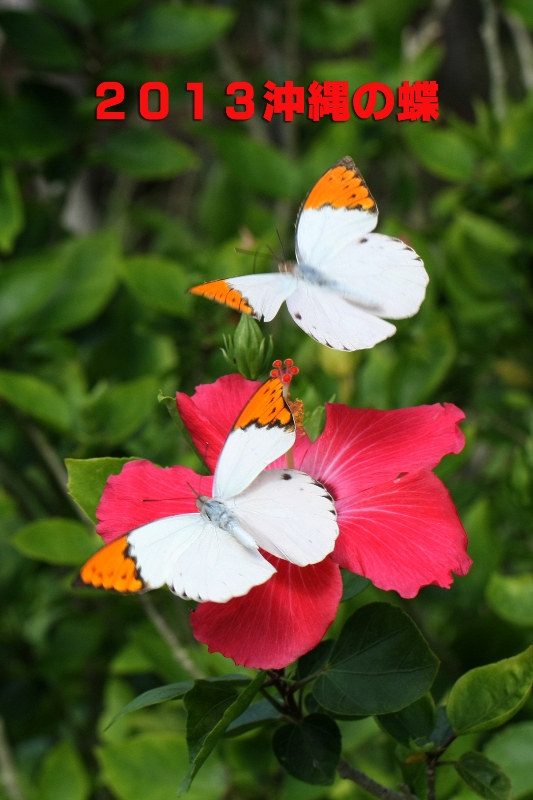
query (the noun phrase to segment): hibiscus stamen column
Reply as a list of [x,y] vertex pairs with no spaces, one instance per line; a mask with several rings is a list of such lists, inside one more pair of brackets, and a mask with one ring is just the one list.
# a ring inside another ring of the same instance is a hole
[[[270,373],[270,377],[278,377],[282,383],[283,387],[283,395],[286,401],[289,402],[289,389],[293,376],[299,373],[299,368],[295,365],[293,359],[287,359],[283,362],[278,359],[272,363],[272,369]],[[286,467],[293,470],[295,467],[293,447],[291,447],[286,454]]]

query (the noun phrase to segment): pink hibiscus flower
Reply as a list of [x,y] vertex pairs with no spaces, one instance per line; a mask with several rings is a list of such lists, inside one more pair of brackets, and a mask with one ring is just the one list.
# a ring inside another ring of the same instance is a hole
[[[387,590],[394,589],[406,598],[415,596],[423,585],[433,584],[448,588],[453,581],[452,572],[464,576],[472,563],[466,552],[467,538],[447,489],[431,471],[445,454],[461,452],[465,439],[457,424],[465,417],[453,404],[426,406],[390,411],[355,409],[328,403],[326,429],[313,444],[301,430],[294,448],[295,466],[323,483],[335,499],[340,532],[334,552],[321,563],[301,568],[263,552],[278,570],[266,583],[252,588],[248,594],[223,604],[208,602],[200,604],[190,617],[195,638],[245,667],[282,668],[318,644],[335,617],[343,590],[339,565],[371,579],[377,587]],[[128,462],[120,474],[109,478],[97,512],[99,532],[107,543],[148,522],[170,515],[195,511],[195,498],[188,484],[198,486],[199,477],[186,467],[159,468],[145,461]],[[178,392],[177,406],[199,452],[206,453],[207,466],[213,471],[225,441],[238,414],[260,384],[233,374],[198,388],[192,398]],[[202,478],[202,493],[211,491],[212,477]],[[282,458],[271,466],[285,466]]]

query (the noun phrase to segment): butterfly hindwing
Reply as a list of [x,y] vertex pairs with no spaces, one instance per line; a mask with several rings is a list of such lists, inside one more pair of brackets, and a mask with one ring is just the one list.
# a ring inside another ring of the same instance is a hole
[[122,536],[99,550],[83,566],[73,585],[78,588],[85,587],[112,589],[121,593],[139,593],[153,587],[144,581],[139,572],[136,559],[131,555],[127,536]]
[[216,467],[213,490],[215,497],[222,499],[233,497],[243,491],[259,474],[268,465],[287,452],[294,443],[296,436],[294,419],[283,394],[283,386],[278,377],[268,380],[257,390],[239,415],[227,439]]
[[250,533],[260,547],[273,555],[303,567],[323,560],[333,549],[338,533],[337,516],[333,500],[324,486],[304,472],[290,469],[273,469],[262,472],[247,489],[227,502],[228,507],[233,510],[244,529]]
[[295,293],[287,301],[288,310],[298,325],[315,340],[332,349],[350,351],[370,348],[394,334],[396,330],[395,326],[364,309],[345,300],[341,296],[326,289],[302,282]]

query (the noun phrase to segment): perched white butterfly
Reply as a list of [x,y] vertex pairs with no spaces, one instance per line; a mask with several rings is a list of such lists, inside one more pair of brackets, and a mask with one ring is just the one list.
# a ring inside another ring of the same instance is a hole
[[190,293],[204,296],[265,321],[272,320],[285,300],[289,311],[296,323],[313,338],[330,348],[348,351],[369,348],[394,334],[397,329],[383,318],[400,319],[412,316],[417,312],[424,298],[428,277],[421,258],[400,239],[373,233],[378,217],[377,206],[352,158],[345,157],[326,172],[309,193],[300,210],[296,226],[296,262],[279,263],[279,273],[259,274],[214,281],[191,288]]
[[245,595],[252,587],[266,582],[277,570],[259,553],[259,548],[299,566],[321,562],[333,549],[338,533],[337,516],[333,500],[323,485],[301,471],[290,469],[262,470],[293,447],[296,436],[294,419],[283,395],[283,385],[278,377],[272,377],[258,389],[240,414],[224,445],[214,473],[213,497],[198,495],[196,502],[198,512],[166,517],[143,525],[102,548],[83,566],[74,585],[100,587],[125,592],[141,592],[167,584],[174,593],[182,597],[202,601],[226,602],[233,597]]

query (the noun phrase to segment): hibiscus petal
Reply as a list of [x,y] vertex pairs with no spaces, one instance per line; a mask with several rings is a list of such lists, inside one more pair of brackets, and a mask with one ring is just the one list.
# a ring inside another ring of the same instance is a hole
[[201,604],[191,615],[191,623],[196,639],[208,645],[210,652],[219,652],[246,667],[266,669],[279,669],[289,664],[318,644],[335,617],[342,593],[342,583],[339,567],[329,557],[320,563],[301,568],[263,552],[263,555],[279,570],[265,584],[252,588],[248,594],[223,604],[208,602]]
[[199,493],[211,495],[212,476],[200,476],[190,469],[182,466],[162,468],[142,459],[126,463],[119,475],[111,475],[108,479],[96,513],[98,520],[97,531],[107,543],[147,523],[164,517],[197,511],[193,488]]
[[220,378],[212,384],[204,384],[197,386],[194,394],[190,397],[179,391],[176,396],[178,410],[193,439],[198,452],[203,456],[207,443],[206,463],[213,472],[225,441],[238,416],[247,402],[260,385],[261,381],[249,381],[237,373]]
[[327,425],[321,435],[310,447],[299,468],[326,484],[336,500],[398,477],[401,473],[410,473],[423,468],[430,469],[437,465],[445,454],[461,452],[464,445],[464,435],[457,425],[464,417],[464,413],[452,404],[439,404],[385,411],[366,409],[352,409],[344,405],[327,403]]
[[404,598],[414,597],[422,586],[432,584],[448,588],[453,580],[452,571],[459,575],[466,575],[472,563],[466,552],[467,537],[448,491],[439,479],[427,469],[377,486],[336,502],[340,531],[333,557],[340,565],[371,579],[376,586],[385,590],[395,590]]
[[[198,386],[192,397],[178,391],[176,397],[177,407],[183,421],[190,433],[198,453],[204,458],[209,469],[213,472],[225,442],[237,418],[248,401],[261,384],[261,381],[250,381],[238,374],[232,374],[218,379],[213,383]],[[296,462],[302,460],[311,442],[303,430],[299,430],[294,448]],[[286,466],[285,456],[271,464],[270,468]]]

